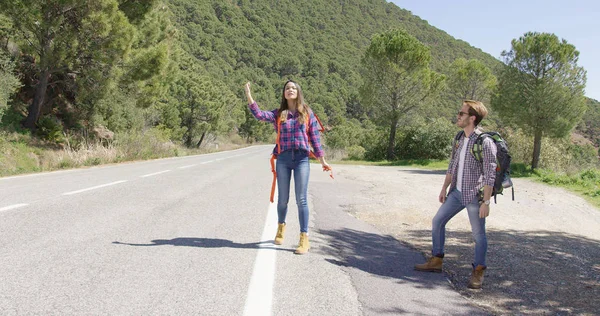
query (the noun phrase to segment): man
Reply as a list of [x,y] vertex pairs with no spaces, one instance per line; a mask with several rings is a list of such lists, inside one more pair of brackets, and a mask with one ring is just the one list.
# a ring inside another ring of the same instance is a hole
[[457,116],[457,125],[463,129],[457,136],[443,186],[438,199],[442,204],[432,222],[432,256],[426,263],[415,265],[415,269],[419,271],[441,272],[444,254],[445,228],[447,222],[463,209],[467,209],[473,236],[475,240],[475,257],[472,274],[468,286],[470,288],[478,289],[482,286],[486,262],[487,242],[485,230],[485,219],[490,213],[490,200],[495,179],[496,159],[496,146],[490,138],[483,138],[482,162],[476,160],[472,153],[473,146],[480,132],[477,127],[488,112],[484,105],[479,101],[465,100]]

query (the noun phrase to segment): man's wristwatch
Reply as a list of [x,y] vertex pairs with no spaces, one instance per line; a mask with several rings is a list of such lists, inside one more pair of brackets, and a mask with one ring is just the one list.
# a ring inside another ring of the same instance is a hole
[[485,204],[486,205],[490,205],[490,200],[486,200],[482,202]]

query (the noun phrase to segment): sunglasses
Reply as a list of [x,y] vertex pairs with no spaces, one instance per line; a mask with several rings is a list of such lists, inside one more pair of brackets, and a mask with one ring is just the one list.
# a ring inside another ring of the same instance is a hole
[[464,112],[460,111],[458,112],[458,116],[461,116],[466,115],[471,116],[468,112]]

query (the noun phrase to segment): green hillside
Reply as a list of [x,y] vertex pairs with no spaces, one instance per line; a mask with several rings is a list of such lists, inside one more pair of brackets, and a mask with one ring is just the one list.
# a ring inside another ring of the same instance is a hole
[[[363,92],[365,77],[361,63],[373,36],[391,30],[403,30],[427,46],[431,55],[430,69],[451,79],[458,65],[471,65],[478,71],[497,74],[503,65],[500,61],[463,41],[456,39],[409,12],[383,0],[299,1],[281,0],[130,0],[54,1],[13,0],[0,2],[0,131],[28,146],[68,150],[72,152],[87,150],[94,144],[120,150],[100,160],[85,157],[87,164],[170,155],[220,142],[272,141],[272,127],[256,121],[247,111],[242,87],[245,82],[251,81],[253,95],[263,109],[278,107],[282,85],[288,79],[293,79],[302,85],[306,100],[330,131],[324,137],[328,152],[343,157],[377,160],[383,158],[391,127]],[[416,106],[398,120],[398,136],[392,141],[401,159],[444,158],[455,127],[451,122],[462,97],[446,89]],[[577,127],[577,132],[598,145],[598,101],[588,100],[588,113]],[[486,128],[501,129],[512,142],[529,143],[531,137],[506,123],[492,110]],[[548,141],[542,152],[542,167],[573,164],[571,159],[555,164],[568,144],[561,140],[560,146],[546,152],[559,154],[544,156],[548,147],[558,142]],[[532,146],[519,145],[514,156],[526,164]],[[574,148],[575,152],[593,153],[593,148]],[[482,98],[488,105],[489,91]],[[143,147],[130,150],[132,144]]]
[[498,60],[463,41],[457,40],[407,11],[383,0],[355,1],[312,1],[308,2],[288,1],[208,1],[172,0],[170,4],[175,22],[182,34],[181,41],[184,48],[211,77],[225,82],[232,87],[232,92],[239,94],[241,84],[247,79],[266,89],[258,99],[268,106],[273,106],[279,99],[274,95],[285,78],[293,78],[304,84],[308,102],[317,109],[323,108],[332,124],[339,123],[348,112],[348,106],[356,102],[356,96],[361,80],[358,70],[360,60],[373,34],[393,28],[403,28],[431,48],[433,70],[445,73],[456,58],[479,59],[491,68],[498,66]]

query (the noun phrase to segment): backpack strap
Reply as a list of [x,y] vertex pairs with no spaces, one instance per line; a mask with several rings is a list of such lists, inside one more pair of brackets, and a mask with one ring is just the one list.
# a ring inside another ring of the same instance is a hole
[[275,162],[276,158],[281,152],[280,140],[281,128],[281,121],[279,115],[278,115],[276,119],[277,119],[277,134],[276,141],[277,151],[277,155],[273,154],[272,153],[270,161],[271,169],[273,174],[273,178],[272,183],[270,195],[270,202],[273,203],[274,201],[274,195],[276,184],[277,174],[275,166]]
[[481,133],[477,138],[471,150],[471,152],[473,156],[477,161],[482,162],[483,160],[483,154],[482,156],[483,148],[483,141],[485,137],[489,137],[490,136],[486,133]]
[[[310,114],[312,113],[315,118],[316,118],[318,125],[318,130],[321,134],[325,131],[324,127],[319,118],[314,111],[307,106],[309,113],[309,119],[307,131],[307,140],[309,141],[309,147],[310,145],[309,134],[308,134],[311,130],[312,128],[312,124],[310,124]],[[326,168],[324,166],[323,171],[329,171],[330,174],[329,174],[332,179],[334,179],[333,172],[331,168],[332,167]],[[309,152],[309,158],[311,159],[315,159],[316,161],[317,157],[311,149]]]
[[277,135],[276,139],[277,151],[278,156],[281,152],[280,138],[281,132],[281,119],[278,115],[277,120]]
[[479,135],[474,144],[472,148],[471,152],[473,156],[477,161],[482,162],[483,160],[483,143],[485,138],[488,137],[492,138],[494,142],[500,138],[501,139],[500,135],[498,133],[494,132],[484,132],[480,134]]
[[462,130],[455,135],[455,136],[453,140],[452,146],[452,150],[451,159],[453,159],[456,151],[457,150],[458,142],[462,137],[464,135],[464,131]]
[[[323,133],[325,129],[324,128],[320,120],[316,114],[311,108],[306,105],[306,107],[308,110],[308,119],[306,133],[307,133],[306,137],[310,147],[310,143],[309,136],[312,129],[312,124],[310,124],[310,116],[311,112],[312,114],[315,118],[317,120],[318,126],[317,130],[321,133]],[[309,149],[309,158],[312,159],[317,159],[317,158],[313,151]]]

